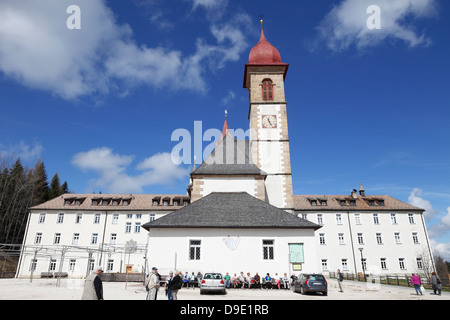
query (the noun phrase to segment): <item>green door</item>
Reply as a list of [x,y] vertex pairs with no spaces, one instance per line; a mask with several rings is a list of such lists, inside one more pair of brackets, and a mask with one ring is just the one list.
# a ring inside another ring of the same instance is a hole
[[304,263],[303,244],[296,243],[298,244],[289,244],[289,255],[290,263]]

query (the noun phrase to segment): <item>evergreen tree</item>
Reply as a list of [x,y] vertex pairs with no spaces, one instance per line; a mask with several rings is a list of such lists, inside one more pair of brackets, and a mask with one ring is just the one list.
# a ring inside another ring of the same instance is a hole
[[45,166],[41,159],[38,159],[35,164],[33,178],[34,192],[32,206],[34,206],[48,201],[49,197],[49,188],[47,175],[46,171]]
[[60,181],[58,173],[55,173],[50,183],[50,186],[48,194],[48,200],[51,200],[61,195],[62,187],[60,183]]
[[70,193],[70,192],[67,181],[64,181],[64,182],[61,187],[61,194],[66,194]]

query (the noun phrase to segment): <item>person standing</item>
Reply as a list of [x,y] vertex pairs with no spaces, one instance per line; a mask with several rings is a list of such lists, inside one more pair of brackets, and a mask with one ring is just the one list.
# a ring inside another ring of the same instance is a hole
[[411,285],[413,285],[415,289],[417,295],[423,295],[423,294],[421,290],[421,284],[422,284],[419,276],[413,273],[412,276],[411,281]]
[[224,277],[225,282],[226,286],[226,288],[230,288],[231,281],[231,277],[227,271],[226,274]]
[[173,271],[171,271],[170,270],[169,275],[166,280],[165,285],[166,295],[168,296],[168,300],[173,300],[173,292],[170,286],[169,285],[173,278],[174,278]]
[[337,280],[339,288],[339,292],[343,293],[343,288],[342,283],[343,279],[343,275],[340,271],[340,269],[338,269],[337,272]]
[[103,271],[102,267],[98,265],[93,271],[86,279],[85,281],[83,294],[81,299],[84,300],[103,300],[103,290],[102,281],[100,277]]
[[441,280],[439,277],[435,272],[432,272],[431,279],[432,288],[434,292],[435,296],[437,291],[439,296],[440,294],[441,296],[442,284]]
[[172,299],[170,300],[177,300],[177,295],[178,291],[183,287],[182,272],[180,271],[175,271],[175,275],[168,285],[172,292]]
[[157,296],[158,290],[160,286],[160,281],[159,276],[157,273],[158,269],[155,267],[152,268],[152,272],[150,275],[147,280],[146,287],[148,291],[147,298],[147,300],[157,300]]

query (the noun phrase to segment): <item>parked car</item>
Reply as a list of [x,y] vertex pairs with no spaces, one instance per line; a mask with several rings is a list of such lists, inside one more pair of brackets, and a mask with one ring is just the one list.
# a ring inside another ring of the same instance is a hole
[[327,295],[328,290],[327,289],[327,282],[324,276],[320,274],[301,274],[298,279],[294,281],[294,292],[300,292],[301,294],[305,294],[311,292],[320,292],[324,295]]
[[200,294],[202,294],[206,292],[216,292],[224,294],[226,293],[226,290],[224,281],[223,277],[221,273],[206,273],[203,278],[200,284]]

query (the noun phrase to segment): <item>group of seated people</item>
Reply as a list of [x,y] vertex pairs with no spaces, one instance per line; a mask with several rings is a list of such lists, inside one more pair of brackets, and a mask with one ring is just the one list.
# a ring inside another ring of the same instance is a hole
[[279,276],[277,272],[273,277],[268,273],[262,277],[256,272],[255,276],[251,276],[249,271],[245,276],[241,271],[239,276],[236,273],[231,277],[228,272],[224,277],[226,288],[245,288],[249,289],[253,288],[266,289],[270,289],[275,288],[280,289],[282,288],[288,290],[290,287],[290,283],[296,278],[294,274],[290,277],[285,272],[283,276]]

